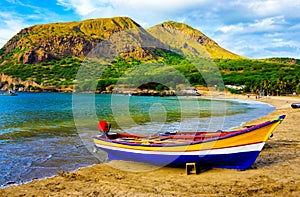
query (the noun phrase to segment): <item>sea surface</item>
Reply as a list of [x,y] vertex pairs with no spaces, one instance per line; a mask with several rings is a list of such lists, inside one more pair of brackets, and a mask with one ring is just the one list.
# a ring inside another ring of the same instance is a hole
[[98,157],[91,153],[93,145],[91,136],[98,134],[97,127],[98,121],[104,119],[111,123],[111,130],[138,134],[151,135],[167,131],[202,131],[229,130],[251,120],[256,119],[273,111],[274,107],[260,102],[250,101],[219,100],[182,97],[154,97],[118,95],[47,93],[19,93],[18,96],[0,96],[0,187],[27,182],[36,179],[53,176],[62,171],[73,171],[80,168],[100,163],[105,160],[105,155]]

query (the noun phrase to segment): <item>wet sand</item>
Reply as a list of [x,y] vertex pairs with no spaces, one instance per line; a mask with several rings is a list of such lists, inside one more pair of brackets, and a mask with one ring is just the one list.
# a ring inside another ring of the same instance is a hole
[[[300,109],[293,109],[290,107],[291,103],[300,102],[300,97],[272,97],[268,99],[266,97],[259,100],[268,103],[276,107],[275,111],[266,116],[246,124],[247,125],[258,123],[275,118],[283,114],[287,115],[284,121],[275,129],[273,137],[268,140],[263,150],[250,170],[241,171],[225,169],[212,169],[204,171],[196,175],[186,175],[185,169],[171,168],[167,167],[159,168],[153,166],[121,161],[113,161],[107,164],[100,164],[73,172],[61,172],[56,177],[39,180],[35,180],[27,184],[7,187],[0,190],[0,196],[300,196]],[[235,99],[256,99],[243,96],[236,96]]]

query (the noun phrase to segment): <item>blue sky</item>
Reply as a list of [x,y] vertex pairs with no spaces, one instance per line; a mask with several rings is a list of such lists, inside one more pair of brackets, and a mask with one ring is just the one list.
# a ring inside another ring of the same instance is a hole
[[145,28],[170,20],[186,23],[199,30],[217,42],[220,46],[240,55],[252,58],[279,57],[287,57],[300,58],[300,1],[296,0],[190,0],[82,0],[0,0],[0,48],[13,36],[23,28],[37,24],[42,24],[54,22],[58,22],[77,21],[92,18],[104,18],[116,16],[128,16]]

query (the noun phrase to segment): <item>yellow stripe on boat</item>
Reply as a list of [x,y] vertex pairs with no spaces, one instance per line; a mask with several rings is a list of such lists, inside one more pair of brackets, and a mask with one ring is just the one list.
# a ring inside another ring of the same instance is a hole
[[195,144],[187,145],[178,144],[178,146],[174,145],[175,146],[151,146],[146,140],[144,144],[135,145],[129,144],[125,144],[117,143],[113,141],[109,141],[99,140],[96,138],[94,138],[94,142],[99,145],[103,145],[113,147],[136,150],[153,151],[164,151],[171,152],[176,151],[174,152],[181,151],[194,151],[205,150],[218,149],[245,145],[266,142],[273,131],[278,125],[281,121],[278,121],[271,124],[246,132],[240,134],[235,136],[230,137],[226,137],[222,139],[218,139],[213,141],[203,142],[195,142]]

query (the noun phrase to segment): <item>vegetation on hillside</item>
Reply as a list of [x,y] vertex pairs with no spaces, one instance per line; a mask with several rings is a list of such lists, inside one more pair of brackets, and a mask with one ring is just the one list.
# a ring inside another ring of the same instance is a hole
[[[126,58],[118,57],[107,66],[101,75],[98,80],[97,91],[107,91],[107,88],[118,83],[123,83],[128,85],[148,83],[150,78],[154,82],[161,82],[156,84],[157,90],[176,89],[176,84],[184,84],[188,83],[194,85],[221,84],[220,78],[226,85],[244,86],[243,92],[246,92],[258,94],[263,91],[265,95],[277,95],[290,94],[294,92],[300,93],[300,64],[275,63],[266,61],[245,59],[215,59],[214,62],[221,74],[222,78],[219,77],[215,69],[211,69],[209,65],[205,67],[205,60],[200,70],[192,63],[188,59],[169,51],[156,49],[152,51],[156,54],[156,59],[149,62],[142,62],[134,58]],[[77,72],[83,61],[76,58],[68,58],[61,60],[53,60],[49,62],[44,62],[38,65],[34,64],[25,65],[21,64],[16,65],[7,63],[0,67],[0,73],[4,73],[25,80],[33,80],[44,86],[55,86],[59,87],[63,85],[66,87],[73,85]],[[84,92],[84,88],[89,86],[89,80],[76,89]],[[153,83],[149,83],[149,88],[153,88]],[[167,87],[162,88],[161,84]],[[143,88],[146,88],[144,84]]]
[[296,64],[279,63],[275,63],[267,61],[252,60],[246,59],[231,60],[227,59],[216,59],[215,61],[222,73],[223,79],[225,84],[235,85],[237,86],[241,85],[245,85],[244,92],[249,92],[258,94],[262,92],[266,95],[268,94],[273,95],[277,95],[290,94],[294,92],[300,93],[299,89],[296,88],[300,86],[299,75],[300,77],[300,65]]
[[263,59],[263,61],[271,62],[276,63],[292,64],[296,64],[300,65],[300,61],[299,59],[284,57],[275,57],[271,58]]
[[46,86],[51,86],[72,85],[76,75],[77,71],[81,64],[82,60],[74,58],[68,58],[61,60],[54,60],[47,62],[43,62],[37,65],[35,64],[19,64],[15,65],[12,63],[7,63],[1,66],[0,67],[0,73],[4,73],[4,74],[12,76],[16,78],[19,78],[24,81],[27,80],[32,80],[41,85]]

